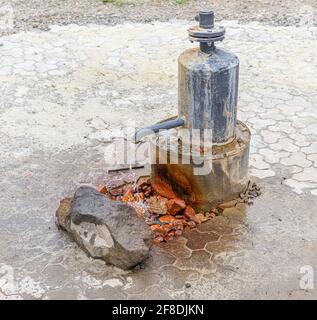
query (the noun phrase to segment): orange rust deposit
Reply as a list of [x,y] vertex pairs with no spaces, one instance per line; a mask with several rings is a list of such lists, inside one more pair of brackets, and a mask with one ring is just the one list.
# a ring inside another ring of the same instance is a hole
[[177,197],[172,188],[167,182],[156,176],[156,177],[153,178],[151,182],[151,185],[154,191],[160,195],[168,199],[172,199]]
[[171,240],[182,235],[184,228],[194,228],[199,224],[213,218],[221,212],[225,208],[232,207],[238,203],[245,202],[248,197],[250,192],[260,192],[258,187],[253,183],[251,191],[247,191],[237,199],[221,204],[214,208],[208,211],[204,211],[196,213],[193,207],[183,199],[177,197],[171,185],[161,178],[157,177],[151,180],[149,177],[142,177],[135,182],[135,181],[121,183],[120,179],[116,185],[111,179],[115,181],[115,177],[110,177],[108,183],[104,186],[100,186],[98,189],[101,193],[113,200],[125,202],[134,207],[138,215],[144,219],[151,229],[153,233],[153,239],[154,243],[158,243]]
[[184,200],[177,198],[173,198],[175,199],[170,199],[167,203],[167,207],[168,213],[174,216],[182,210],[185,209],[186,205],[186,204]]
[[[196,213],[193,207],[183,199],[177,197],[171,185],[161,178],[156,177],[151,180],[147,177],[141,177],[136,181],[129,181],[121,184],[124,177],[120,176],[121,181],[111,177],[105,186],[100,186],[98,189],[101,193],[113,200],[126,202],[136,210],[138,216],[144,219],[151,229],[153,233],[153,242],[157,244],[162,242],[171,240],[182,235],[184,228],[194,228],[199,224],[216,217],[226,208],[232,207],[240,203],[247,203],[253,199],[255,193],[260,196],[260,188],[254,183],[249,183],[248,189],[236,199],[220,204],[216,207],[206,212],[202,212]],[[114,183],[111,179],[118,182]]]
[[125,202],[134,207],[138,215],[144,218],[154,234],[154,243],[158,243],[171,240],[182,235],[185,226],[192,228],[201,221],[205,221],[209,219],[202,213],[196,217],[194,209],[186,204],[184,200],[177,197],[172,187],[164,180],[158,177],[151,180],[143,176],[136,184],[130,183],[115,185],[110,180],[109,185],[114,185],[114,187],[104,186],[99,187],[99,191],[113,200],[121,201]]

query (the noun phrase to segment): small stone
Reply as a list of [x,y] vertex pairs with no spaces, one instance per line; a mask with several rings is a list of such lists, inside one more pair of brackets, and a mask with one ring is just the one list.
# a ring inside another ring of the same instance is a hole
[[158,244],[164,241],[164,238],[162,236],[158,236],[154,238],[153,242],[156,244]]
[[107,186],[100,186],[99,191],[101,193],[107,195],[109,193],[106,187]]
[[206,221],[209,220],[208,217],[207,218],[204,214],[200,213],[195,215],[197,216],[196,217],[200,222],[201,223]]
[[175,231],[169,231],[167,235],[167,239],[169,239],[169,240],[173,238],[174,238],[175,235]]
[[160,226],[162,225],[154,224],[150,226],[151,230],[155,233],[163,233],[166,231]]
[[173,224],[165,224],[161,226],[165,234],[169,233],[170,231],[174,229],[174,228]]
[[175,224],[179,223],[178,219],[177,219],[171,215],[163,215],[165,216],[161,216],[159,219],[160,222],[162,223]]
[[168,199],[165,198],[160,196],[151,196],[148,200],[147,198],[147,203],[149,206],[149,211],[156,214],[161,215],[165,215],[167,212],[167,203]]
[[198,218],[197,219],[195,211],[191,206],[187,205],[184,212],[184,216],[197,224],[201,223],[200,222]]
[[168,213],[174,216],[175,215],[181,211],[181,210],[185,209],[186,205],[185,201],[181,199],[177,198],[172,199],[168,200],[167,205],[167,209]]
[[188,288],[192,287],[191,286],[191,284],[189,283],[185,283],[185,287]]
[[72,198],[65,198],[60,201],[60,205],[56,212],[56,222],[57,226],[66,231],[69,231],[69,219],[71,211],[71,206]]
[[242,199],[244,199],[245,195],[244,193],[240,193],[239,197]]
[[188,221],[187,224],[190,228],[195,228],[196,227],[196,223],[193,221]]

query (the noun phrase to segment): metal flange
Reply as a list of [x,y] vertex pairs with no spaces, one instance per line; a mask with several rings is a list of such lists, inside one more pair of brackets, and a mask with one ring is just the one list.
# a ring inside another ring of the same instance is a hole
[[189,37],[190,42],[199,42],[200,44],[201,51],[208,53],[213,46],[213,43],[217,41],[223,41],[225,33],[225,28],[221,26],[214,27],[214,14],[212,10],[202,10],[195,18],[199,21],[199,25],[192,27],[188,29]]

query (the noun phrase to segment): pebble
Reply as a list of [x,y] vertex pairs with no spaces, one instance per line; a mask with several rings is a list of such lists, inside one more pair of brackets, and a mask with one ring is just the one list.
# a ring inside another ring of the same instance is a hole
[[198,224],[200,223],[200,220],[196,217],[196,213],[194,209],[190,206],[189,205],[187,206],[186,207],[184,211],[184,216],[194,222]]

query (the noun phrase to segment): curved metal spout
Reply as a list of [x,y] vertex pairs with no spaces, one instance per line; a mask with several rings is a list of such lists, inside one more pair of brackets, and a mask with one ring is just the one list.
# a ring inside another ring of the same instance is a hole
[[134,140],[136,143],[138,142],[144,137],[151,134],[159,132],[161,130],[165,130],[174,128],[179,127],[184,125],[184,120],[180,118],[175,118],[177,119],[163,121],[153,125],[146,127],[140,129],[136,131],[134,138]]

